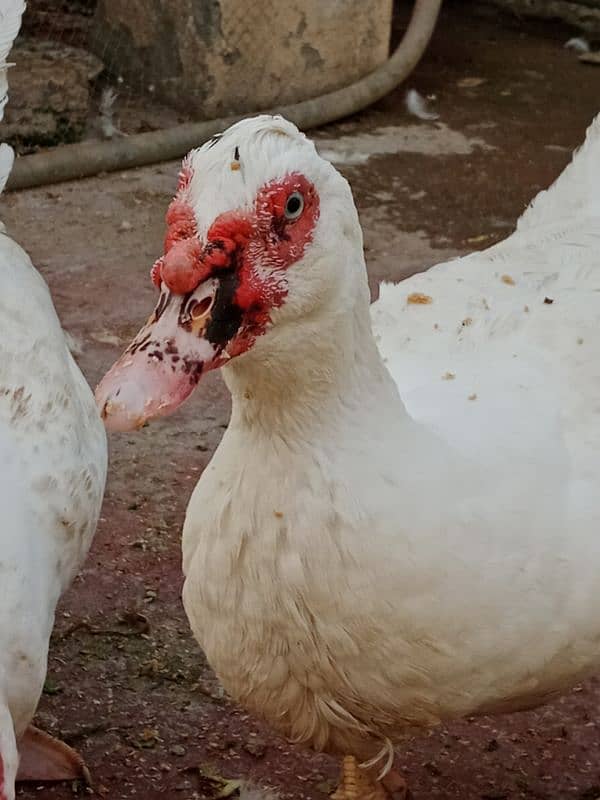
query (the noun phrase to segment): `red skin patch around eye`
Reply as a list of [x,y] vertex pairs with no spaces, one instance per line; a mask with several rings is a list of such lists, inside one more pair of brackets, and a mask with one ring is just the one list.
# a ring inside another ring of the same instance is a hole
[[[281,180],[268,183],[258,193],[255,204],[255,213],[257,232],[245,250],[245,257],[240,273],[240,282],[235,298],[242,308],[277,307],[281,305],[287,292],[283,272],[303,256],[307,245],[312,239],[314,229],[319,213],[319,199],[315,187],[300,173],[292,173]],[[304,210],[297,220],[288,220],[285,215],[285,208],[289,195],[297,191],[304,197]]]
[[[269,182],[259,191],[255,204],[255,228],[243,251],[243,256],[238,270],[239,282],[234,298],[237,305],[245,311],[243,324],[239,332],[226,349],[230,357],[246,352],[266,330],[271,320],[270,316],[272,309],[280,307],[285,301],[287,290],[285,271],[302,257],[307,246],[312,240],[315,225],[319,215],[319,198],[314,186],[301,174],[293,173],[278,181]],[[294,192],[300,192],[304,199],[304,209],[298,220],[286,220],[285,208],[289,195]]]
[[[204,247],[200,244],[194,212],[188,198],[188,188],[193,173],[187,164],[180,174],[179,191],[169,207],[166,218],[165,254],[152,267],[152,280],[159,288],[162,281],[175,294],[186,294],[222,269],[236,269],[238,283],[233,302],[245,312],[241,329],[227,348],[230,357],[248,349],[269,324],[271,310],[282,305],[287,294],[285,270],[301,258],[311,240],[319,214],[319,198],[314,185],[299,173],[292,173],[279,180],[270,181],[259,190],[252,211],[233,211],[222,214],[213,223],[207,233]],[[298,192],[304,197],[304,209],[296,220],[287,220],[285,213],[286,202],[293,192]]]

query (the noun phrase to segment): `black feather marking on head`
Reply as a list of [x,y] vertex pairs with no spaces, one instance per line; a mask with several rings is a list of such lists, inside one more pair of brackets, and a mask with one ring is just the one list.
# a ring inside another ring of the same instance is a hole
[[223,133],[218,133],[213,136],[209,139],[207,143],[209,149],[213,147],[222,137]]
[[238,162],[240,161],[239,147],[236,145],[234,152],[234,160]]
[[243,311],[234,300],[236,290],[240,279],[233,268],[224,274],[220,279],[211,315],[211,319],[206,329],[205,334],[207,340],[217,347],[223,348],[235,337],[242,323]]

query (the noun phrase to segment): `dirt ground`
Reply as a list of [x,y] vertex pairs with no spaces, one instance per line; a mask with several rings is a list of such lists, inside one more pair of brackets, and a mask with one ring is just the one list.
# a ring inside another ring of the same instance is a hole
[[[52,643],[47,683],[37,722],[78,748],[88,761],[97,794],[110,800],[219,797],[233,789],[218,779],[249,779],[278,790],[282,798],[324,800],[334,783],[338,766],[333,760],[292,747],[224,697],[197,644],[191,639],[180,602],[180,531],[188,497],[228,423],[228,397],[218,374],[210,374],[181,412],[134,435],[112,435],[110,473],[102,517],[89,560],[60,607]],[[363,223],[372,288],[383,278],[394,280],[452,255],[487,246],[507,234],[530,198],[560,173],[600,105],[600,69],[583,65],[562,45],[572,32],[557,24],[533,24],[496,16],[474,16],[468,4],[448,4],[430,49],[408,84],[431,96],[440,124],[416,121],[404,109],[402,88],[362,115],[318,133],[323,148],[338,158],[353,187]],[[177,165],[173,163],[4,197],[2,213],[11,232],[28,250],[49,283],[63,323],[82,345],[79,364],[94,385],[147,315],[155,297],[148,270],[161,248],[164,212],[175,185]],[[399,758],[416,800],[435,797],[456,800],[600,798],[599,681],[593,680],[537,713],[463,721],[406,744]],[[19,789],[19,797],[62,800],[90,790],[77,785],[30,786]]]

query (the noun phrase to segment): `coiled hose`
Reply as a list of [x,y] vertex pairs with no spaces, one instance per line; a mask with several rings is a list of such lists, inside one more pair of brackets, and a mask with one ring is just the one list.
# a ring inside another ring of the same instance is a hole
[[[17,190],[93,176],[99,173],[127,169],[179,158],[234,122],[248,115],[241,114],[207,121],[186,123],[163,130],[137,134],[109,141],[89,141],[61,146],[54,149],[21,157],[16,160],[7,185],[7,190]],[[264,113],[280,114],[305,130],[329,123],[362,110],[388,94],[409,75],[422,56],[432,35],[441,5],[442,0],[415,0],[410,22],[401,41],[387,62],[365,77],[347,87],[299,103],[267,109]]]

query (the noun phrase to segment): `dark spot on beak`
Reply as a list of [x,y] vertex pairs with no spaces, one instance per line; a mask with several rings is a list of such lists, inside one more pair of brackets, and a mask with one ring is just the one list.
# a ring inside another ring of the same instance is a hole
[[182,359],[182,371],[192,379],[196,383],[199,381],[203,371],[204,363],[203,361],[196,361],[186,358]]
[[236,146],[234,152],[234,160],[238,162],[240,161],[240,157],[239,150],[238,146]]

